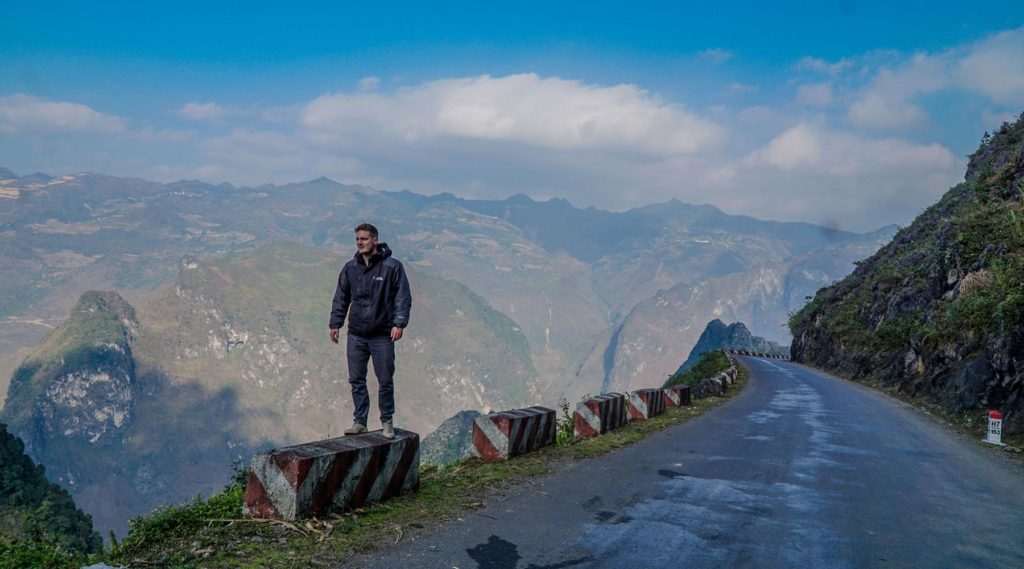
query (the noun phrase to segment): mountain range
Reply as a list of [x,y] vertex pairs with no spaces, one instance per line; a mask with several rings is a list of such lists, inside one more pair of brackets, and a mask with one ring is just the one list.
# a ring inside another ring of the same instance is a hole
[[[352,226],[373,221],[410,274],[415,300],[408,335],[398,346],[399,424],[427,433],[456,413],[577,399],[582,394],[658,385],[682,363],[707,322],[715,318],[746,321],[753,333],[788,344],[784,320],[819,287],[841,278],[888,239],[893,227],[861,235],[803,223],[763,221],[675,201],[618,212],[575,207],[565,200],[536,201],[522,195],[496,201],[381,191],[326,180],[248,188],[183,181],[166,184],[94,174],[17,177],[7,172],[0,187],[0,377],[13,377],[2,414],[34,457],[65,485],[101,528],[122,527],[125,516],[220,485],[227,474],[226,457],[244,457],[255,448],[335,435],[349,417],[343,353],[327,341],[327,315],[338,269],[353,252]],[[112,337],[96,336],[82,310],[108,314]],[[115,484],[125,498],[107,499]],[[68,355],[93,354],[78,361]]]

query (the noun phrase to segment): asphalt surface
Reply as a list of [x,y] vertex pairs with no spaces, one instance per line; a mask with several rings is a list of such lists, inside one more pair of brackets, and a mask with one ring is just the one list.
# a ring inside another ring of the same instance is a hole
[[637,444],[594,459],[567,464],[556,472],[491,500],[486,507],[367,556],[353,558],[344,567],[498,569],[717,567],[1024,567],[1024,469],[994,451],[946,430],[907,405],[850,382],[783,361],[741,357],[751,375],[746,389],[731,401],[695,419],[652,436]]

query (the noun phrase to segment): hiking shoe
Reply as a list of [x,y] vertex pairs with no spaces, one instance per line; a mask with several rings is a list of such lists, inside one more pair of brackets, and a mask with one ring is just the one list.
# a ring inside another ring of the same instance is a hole
[[393,421],[387,421],[382,423],[382,434],[385,438],[390,439],[395,439],[395,434],[393,425]]
[[355,422],[351,428],[344,430],[344,435],[355,435],[365,433],[367,432],[367,428],[363,423]]

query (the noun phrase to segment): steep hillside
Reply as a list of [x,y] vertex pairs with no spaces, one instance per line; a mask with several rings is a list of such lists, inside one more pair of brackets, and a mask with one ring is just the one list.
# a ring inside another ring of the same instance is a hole
[[847,278],[818,292],[811,303],[790,320],[794,338],[792,353],[796,360],[839,371],[855,378],[872,378],[892,384],[910,396],[928,397],[955,413],[999,407],[1004,414],[1006,432],[1024,432],[1024,244],[1024,117],[1012,124],[1004,124],[994,136],[986,135],[979,149],[971,156],[964,182],[954,187],[876,254],[865,261]]
[[[129,516],[217,488],[227,476],[230,458],[247,459],[257,448],[319,439],[339,432],[351,422],[351,404],[343,347],[329,343],[327,317],[342,258],[322,250],[292,243],[283,243],[212,260],[183,259],[177,281],[137,301],[135,310],[114,293],[86,293],[71,316],[18,368],[3,415],[28,443],[31,454],[92,514],[99,528],[123,529]],[[426,434],[459,410],[521,407],[538,402],[539,383],[526,340],[518,326],[464,286],[412,267],[408,271],[415,298],[411,323],[398,347],[396,386],[398,425]]]
[[49,336],[13,375],[4,415],[11,428],[23,436],[32,455],[47,454],[47,446],[83,443],[94,445],[109,445],[115,440],[117,431],[127,426],[134,418],[136,375],[133,344],[138,332],[138,323],[134,309],[114,292],[89,292],[82,296],[64,325]]
[[692,367],[707,353],[722,349],[751,351],[776,355],[789,356],[788,347],[781,346],[777,343],[752,334],[742,322],[738,322],[727,325],[720,320],[716,319],[709,323],[686,359],[676,372],[678,374]]
[[76,507],[69,493],[46,479],[44,468],[35,464],[24,452],[24,447],[21,440],[9,433],[5,424],[0,423],[0,540],[41,538],[45,540],[54,540],[66,547],[84,553],[98,552],[102,545],[99,535],[93,531],[91,518]]

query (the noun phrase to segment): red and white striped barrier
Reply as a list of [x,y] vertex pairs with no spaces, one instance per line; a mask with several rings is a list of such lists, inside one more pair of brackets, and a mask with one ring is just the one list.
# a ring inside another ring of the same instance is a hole
[[677,407],[692,404],[691,390],[688,385],[681,385],[679,386],[673,386],[663,389],[664,399],[665,405]]
[[475,454],[486,461],[504,460],[554,444],[556,428],[556,415],[554,410],[542,407],[532,407],[525,409],[520,409],[478,416],[474,420],[472,431],[472,439]]
[[620,427],[627,422],[626,395],[619,393],[608,393],[578,403],[574,415],[574,431],[577,436],[588,438],[595,437]]
[[628,409],[630,420],[645,420],[661,414],[665,411],[665,401],[662,389],[641,389],[630,393]]
[[278,449],[254,456],[251,463],[243,503],[243,515],[284,520],[293,520],[356,508],[415,491],[419,485],[419,435],[396,428],[394,439],[387,439],[378,433],[342,437]]

